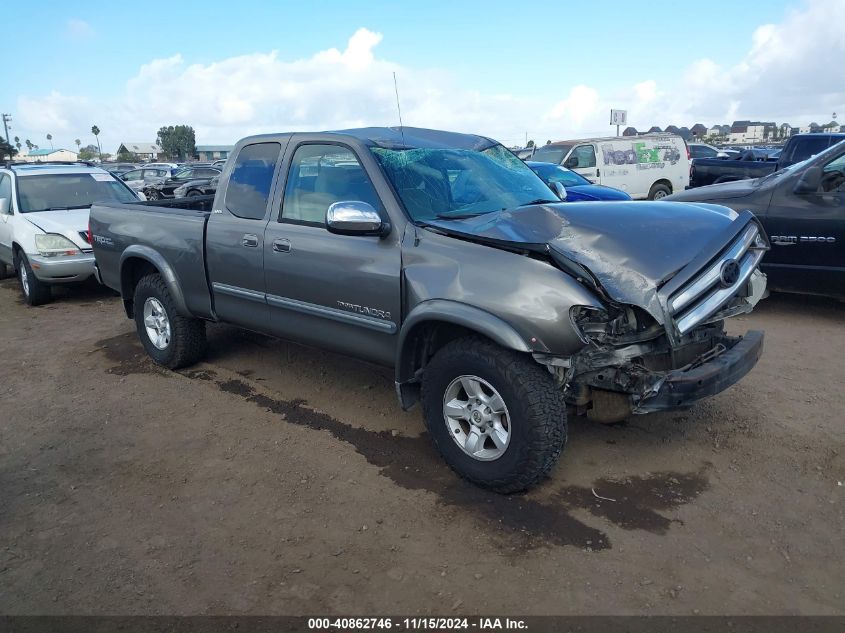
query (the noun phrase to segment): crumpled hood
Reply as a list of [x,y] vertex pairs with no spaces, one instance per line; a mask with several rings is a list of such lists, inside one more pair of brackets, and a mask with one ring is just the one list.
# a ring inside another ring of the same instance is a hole
[[658,202],[584,202],[534,205],[460,220],[432,220],[427,223],[448,233],[506,245],[523,245],[534,248],[547,247],[552,259],[573,261],[590,271],[609,296],[616,301],[642,307],[661,323],[665,322],[663,312],[657,297],[658,288],[693,259],[701,250],[731,223],[736,214],[726,207]]
[[80,232],[87,232],[90,208],[78,209],[34,212],[22,214],[24,218],[46,233],[53,233],[63,235],[72,241],[80,248],[89,249],[90,245],[80,237]]
[[759,179],[744,179],[698,187],[677,192],[662,199],[665,201],[677,201],[681,202],[685,201],[704,200],[724,200],[743,197],[752,194],[759,187]]

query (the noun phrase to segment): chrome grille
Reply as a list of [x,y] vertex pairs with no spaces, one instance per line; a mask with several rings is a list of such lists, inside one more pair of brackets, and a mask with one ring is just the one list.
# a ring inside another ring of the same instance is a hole
[[[669,305],[677,330],[682,336],[715,314],[742,290],[762,258],[767,246],[756,222],[751,222],[741,234],[715,260],[670,298]],[[738,264],[739,272],[736,280],[729,284],[723,283],[723,268],[732,260]]]

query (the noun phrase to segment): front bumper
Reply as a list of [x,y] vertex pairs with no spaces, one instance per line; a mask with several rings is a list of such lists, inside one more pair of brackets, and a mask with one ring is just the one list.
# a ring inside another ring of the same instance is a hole
[[94,274],[95,256],[91,253],[82,253],[74,256],[45,257],[34,255],[27,256],[34,273],[39,280],[46,283],[66,283],[86,280]]
[[651,393],[645,396],[634,406],[633,413],[640,414],[687,407],[699,400],[715,395],[739,381],[754,367],[762,354],[764,335],[762,331],[747,331],[744,337],[732,347],[714,358],[699,365],[667,372],[665,377]]

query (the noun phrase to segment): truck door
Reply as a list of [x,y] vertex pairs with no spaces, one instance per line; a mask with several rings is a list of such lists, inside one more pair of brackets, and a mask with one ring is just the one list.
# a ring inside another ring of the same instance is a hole
[[595,147],[591,144],[583,144],[574,147],[568,158],[565,160],[564,166],[580,174],[594,184],[600,184],[601,180],[600,176],[601,172],[597,165]]
[[282,148],[279,142],[262,142],[243,146],[238,154],[221,203],[217,200],[207,225],[206,246],[206,259],[215,313],[219,319],[259,331],[269,332],[269,311],[266,301],[263,270],[264,261],[264,230],[268,221],[272,184]]
[[[833,291],[845,295],[845,151],[839,154],[802,169],[793,176],[787,175],[774,192],[768,209],[762,221],[772,243],[772,249],[764,259],[764,270],[771,273],[773,286],[780,289],[829,294]],[[795,187],[814,166],[821,167],[820,177],[809,193]]]
[[383,206],[374,188],[370,177],[353,150],[342,144],[304,142],[295,147],[289,162],[280,216],[268,222],[264,239],[265,280],[273,330],[277,336],[361,357],[378,363],[391,364],[394,359],[396,334],[400,318],[400,289],[401,253],[395,232],[383,240],[376,236],[340,235],[328,232],[325,225],[326,212],[331,204],[342,201],[361,201],[383,211]]

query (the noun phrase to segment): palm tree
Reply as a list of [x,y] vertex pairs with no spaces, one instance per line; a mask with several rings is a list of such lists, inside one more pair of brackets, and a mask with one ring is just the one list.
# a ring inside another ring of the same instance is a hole
[[26,139],[25,142],[26,147],[27,145],[28,151],[32,151],[33,147],[33,143],[29,140],[31,139]]
[[21,145],[20,139],[17,135],[16,137],[15,135],[14,140],[16,147],[20,153]]
[[99,126],[95,125],[91,128],[92,135],[93,134],[97,140],[98,152],[99,155],[101,161],[102,159],[102,153],[100,144],[98,136],[100,132]]
[[52,135],[48,133],[46,136],[47,140],[49,141],[51,145],[51,149],[55,149],[53,148],[52,139]]
[[81,140],[77,138],[75,141],[74,141],[77,146],[78,150],[80,149],[81,145]]

